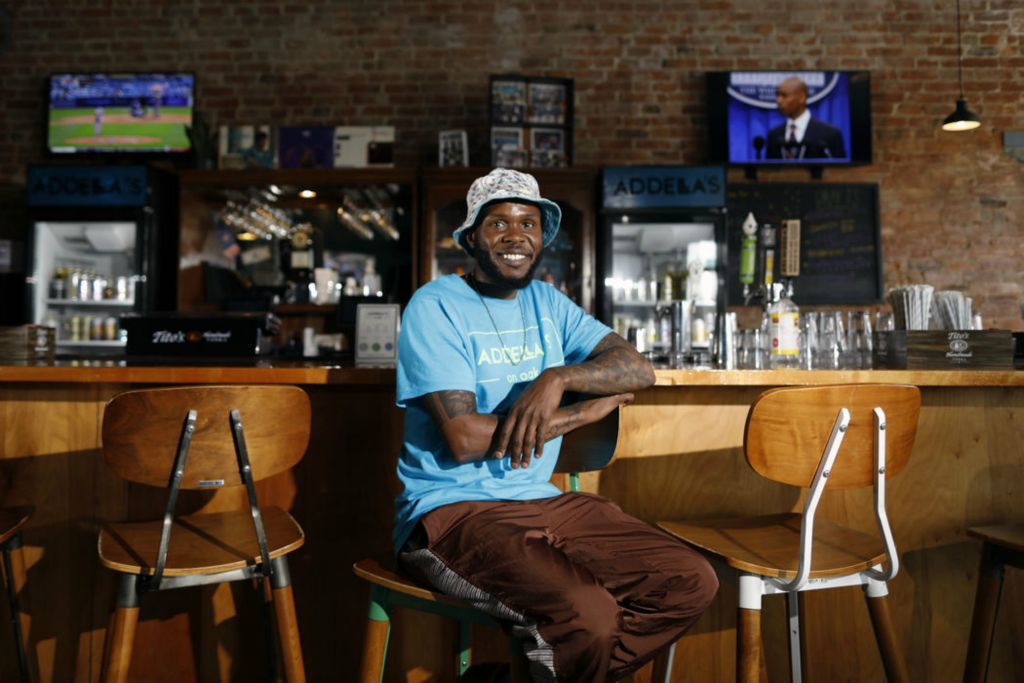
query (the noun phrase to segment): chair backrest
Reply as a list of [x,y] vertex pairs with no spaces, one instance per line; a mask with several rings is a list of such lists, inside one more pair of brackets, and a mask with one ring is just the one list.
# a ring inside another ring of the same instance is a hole
[[567,433],[563,438],[559,456],[554,472],[561,473],[574,474],[602,469],[610,465],[620,452],[622,438],[620,432],[622,407],[614,410],[598,422],[586,425]]
[[181,487],[189,490],[242,485],[229,416],[232,410],[239,410],[254,481],[291,469],[303,456],[309,441],[311,412],[308,396],[300,387],[266,385],[236,386],[194,386],[132,390],[117,395],[108,402],[103,415],[102,444],[105,461],[120,477],[134,482],[163,487],[168,485],[186,418],[190,410],[196,410],[197,419]]
[[901,471],[908,459],[914,443],[920,406],[920,391],[916,386],[891,384],[848,384],[840,385],[785,387],[765,391],[755,401],[748,414],[744,438],[744,450],[747,461],[761,476],[778,482],[806,488],[810,486],[840,409],[845,408],[850,411],[850,421],[840,451],[828,478],[828,489],[871,486],[874,482],[874,408],[881,408],[885,413],[886,477]]

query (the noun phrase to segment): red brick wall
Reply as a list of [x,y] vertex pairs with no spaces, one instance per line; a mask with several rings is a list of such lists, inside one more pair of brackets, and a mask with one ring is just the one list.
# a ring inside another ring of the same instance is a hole
[[[1024,166],[1002,152],[1002,131],[1024,129],[1024,9],[1019,0],[964,0],[965,83],[969,104],[985,121],[981,130],[958,134],[940,133],[938,126],[957,98],[955,0],[814,0],[596,1],[574,2],[411,0],[344,1],[196,0],[37,0],[6,3],[11,19],[9,43],[0,53],[0,182],[23,180],[25,163],[41,158],[44,76],[57,70],[191,70],[198,74],[198,106],[209,123],[286,123],[391,124],[398,130],[397,162],[404,165],[435,163],[437,130],[460,127],[469,130],[474,163],[486,163],[487,76],[503,72],[574,77],[576,89],[576,159],[578,164],[695,163],[705,160],[704,71],[751,67],[868,69],[872,71],[875,164],[867,168],[827,171],[826,181],[878,181],[881,185],[886,284],[923,282],[972,293],[989,323],[1024,330],[1019,307],[1024,299]],[[806,172],[762,172],[763,180],[806,180]]]

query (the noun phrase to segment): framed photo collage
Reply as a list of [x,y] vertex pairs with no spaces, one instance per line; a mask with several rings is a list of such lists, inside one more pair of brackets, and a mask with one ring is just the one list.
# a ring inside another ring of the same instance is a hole
[[514,168],[536,167],[545,168],[567,167],[572,164],[573,79],[530,77],[515,75],[491,75],[490,80],[490,143],[493,165]]

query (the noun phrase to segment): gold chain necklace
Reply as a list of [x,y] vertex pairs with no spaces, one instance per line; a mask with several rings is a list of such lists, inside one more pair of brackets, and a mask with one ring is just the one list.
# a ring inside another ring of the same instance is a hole
[[523,359],[527,335],[525,306],[522,299],[520,290],[516,292],[516,298],[518,302],[521,316],[522,330],[522,342],[518,356],[518,360],[513,359],[512,354],[505,351],[509,348],[504,341],[489,307],[480,292],[475,285],[472,276],[468,274],[464,276],[464,280],[477,295],[486,312],[501,345],[503,354],[513,366],[518,366]]

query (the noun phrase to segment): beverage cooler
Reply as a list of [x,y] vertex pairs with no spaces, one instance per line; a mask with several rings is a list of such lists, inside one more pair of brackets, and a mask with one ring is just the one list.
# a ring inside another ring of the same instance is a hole
[[725,175],[723,166],[646,166],[642,167],[605,167],[602,172],[602,211],[597,247],[597,315],[659,364],[675,367],[711,364],[716,358],[716,330],[721,324],[726,305]]
[[178,248],[177,179],[174,174],[141,165],[81,166],[30,166],[28,173],[27,308],[31,322],[55,327],[57,354],[65,357],[123,353],[126,336],[120,325],[121,314],[175,310]]

